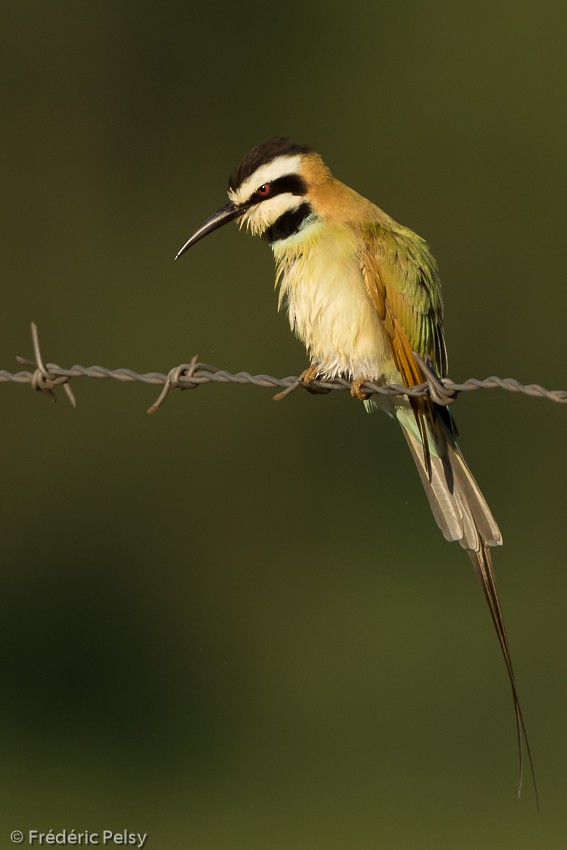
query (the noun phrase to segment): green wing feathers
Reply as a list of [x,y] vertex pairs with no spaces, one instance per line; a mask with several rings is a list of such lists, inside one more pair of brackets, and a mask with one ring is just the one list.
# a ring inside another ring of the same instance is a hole
[[[425,377],[414,356],[414,352],[430,362],[439,376],[443,377],[447,371],[447,357],[442,324],[443,312],[441,289],[435,262],[425,241],[415,233],[389,220],[387,224],[373,224],[365,228],[361,234],[365,247],[362,260],[362,267],[366,288],[382,322],[390,343],[393,360],[405,386],[419,385],[425,381]],[[431,481],[432,470],[430,454],[437,442],[437,421],[439,417],[430,398],[410,398],[409,401],[419,436],[428,476]]]
[[[375,224],[366,227],[361,235],[365,245],[363,264],[363,272],[368,293],[386,326],[392,342],[400,350],[404,348],[404,341],[400,337],[406,337],[408,350],[417,352],[422,358],[429,359],[438,375],[443,378],[447,373],[447,356],[443,330],[443,308],[441,290],[436,263],[425,241],[415,233],[398,225],[390,227]],[[416,380],[414,368],[410,366],[409,373],[400,368],[403,379],[410,385],[424,381],[421,371],[416,369],[420,379]]]

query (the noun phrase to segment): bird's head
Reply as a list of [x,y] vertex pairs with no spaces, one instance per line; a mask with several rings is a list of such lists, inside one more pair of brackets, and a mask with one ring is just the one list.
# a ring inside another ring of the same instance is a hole
[[319,156],[309,146],[295,143],[284,137],[275,137],[256,146],[246,154],[229,179],[228,188],[229,203],[217,211],[204,222],[187,241],[176,255],[176,259],[203,237],[230,221],[235,220],[249,229],[252,234],[262,235],[272,244],[287,239],[317,217],[310,199],[313,186],[332,177]]

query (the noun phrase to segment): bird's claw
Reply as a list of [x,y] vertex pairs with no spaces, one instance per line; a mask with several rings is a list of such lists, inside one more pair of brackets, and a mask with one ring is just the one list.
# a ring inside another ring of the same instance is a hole
[[366,382],[367,378],[359,378],[352,381],[351,388],[351,393],[352,397],[358,400],[364,401],[369,398],[369,394],[362,391],[361,389],[362,385]]

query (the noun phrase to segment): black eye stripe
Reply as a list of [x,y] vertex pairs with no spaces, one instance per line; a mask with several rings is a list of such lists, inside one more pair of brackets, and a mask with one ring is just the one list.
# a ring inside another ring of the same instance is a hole
[[274,180],[269,183],[270,189],[269,193],[264,196],[254,192],[254,200],[262,201],[284,193],[290,193],[296,196],[304,196],[307,192],[307,185],[300,175],[292,173],[281,177]]

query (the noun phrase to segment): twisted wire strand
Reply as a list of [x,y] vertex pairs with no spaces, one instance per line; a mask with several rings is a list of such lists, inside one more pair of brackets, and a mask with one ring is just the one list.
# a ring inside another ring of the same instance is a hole
[[[232,373],[194,358],[189,363],[177,365],[167,373],[156,372],[140,373],[128,368],[111,369],[98,365],[86,367],[78,364],[66,369],[54,363],[45,363],[41,354],[37,325],[32,322],[32,338],[34,350],[34,360],[18,357],[20,363],[33,367],[33,369],[13,373],[7,370],[0,370],[0,382],[11,382],[31,385],[33,389],[42,391],[54,397],[53,389],[62,385],[71,403],[76,407],[76,401],[69,384],[70,379],[79,377],[98,378],[109,378],[122,382],[139,382],[152,385],[161,385],[162,389],[155,403],[148,409],[148,413],[153,413],[159,408],[172,388],[195,389],[203,384],[212,383],[248,384],[281,390],[273,397],[278,401],[301,387],[315,393],[351,390],[351,381],[341,378],[335,378],[331,380],[318,379],[309,383],[302,382],[302,376],[289,376],[280,378],[265,374],[254,375],[245,371]],[[516,379],[491,376],[485,379],[471,378],[459,384],[447,378],[439,379],[428,364],[415,355],[428,381],[418,386],[382,385],[371,382],[364,383],[360,389],[369,395],[411,396],[415,397],[429,395],[438,404],[449,405],[462,392],[496,388],[562,403],[567,402],[567,390],[550,390],[538,384],[523,384]]]

